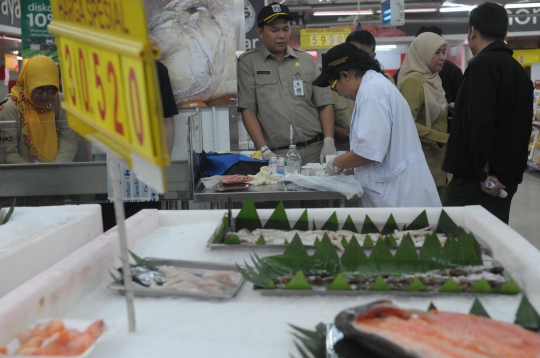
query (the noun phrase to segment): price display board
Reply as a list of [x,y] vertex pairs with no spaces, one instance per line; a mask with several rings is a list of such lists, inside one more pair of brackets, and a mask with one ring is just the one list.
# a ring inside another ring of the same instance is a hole
[[525,66],[530,66],[535,63],[540,63],[540,49],[535,49],[537,50],[514,50],[513,56],[522,66],[527,67]]
[[5,66],[6,68],[12,71],[18,72],[19,70],[19,64],[18,60],[17,55],[11,54],[5,54],[4,56],[4,60]]
[[329,49],[339,44],[344,43],[347,37],[352,31],[350,28],[309,28],[300,30],[300,47],[304,50],[316,50]]
[[148,36],[145,8],[143,0],[109,0],[105,1],[85,0],[51,0],[53,20],[47,29],[55,35],[62,75],[64,98],[62,105],[66,111],[70,127],[87,139],[112,151],[125,160],[138,177],[157,191],[163,193],[166,187],[165,166],[170,163],[165,146],[162,109],[154,55]]

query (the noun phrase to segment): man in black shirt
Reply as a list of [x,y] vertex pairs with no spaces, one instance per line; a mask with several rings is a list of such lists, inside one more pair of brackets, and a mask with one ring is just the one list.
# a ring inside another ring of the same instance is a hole
[[[508,16],[506,10],[498,4],[486,2],[471,11],[469,21],[469,47],[474,56],[465,72],[464,78],[456,100],[452,126],[445,159],[442,169],[455,175],[448,186],[443,202],[445,206],[481,205],[504,222],[508,224],[511,200],[522,180],[527,161],[529,137],[531,132],[532,118],[533,84],[523,68],[512,56],[512,52],[503,41],[506,35],[508,26]],[[498,197],[503,188],[509,195],[505,198]],[[490,190],[485,187],[488,180],[496,186]]]

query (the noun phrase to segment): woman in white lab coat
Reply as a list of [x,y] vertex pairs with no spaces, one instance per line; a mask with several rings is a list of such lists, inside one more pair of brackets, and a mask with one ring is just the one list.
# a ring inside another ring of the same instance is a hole
[[350,151],[329,161],[326,166],[327,174],[338,175],[354,169],[354,174],[360,181],[365,189],[361,200],[365,207],[440,207],[441,203],[436,187],[423,153],[417,131],[408,104],[396,87],[385,78],[378,62],[365,52],[348,43],[344,43],[329,50],[322,58],[323,66],[322,74],[312,83],[317,86],[330,87],[344,97],[355,101],[349,137],[350,143]]

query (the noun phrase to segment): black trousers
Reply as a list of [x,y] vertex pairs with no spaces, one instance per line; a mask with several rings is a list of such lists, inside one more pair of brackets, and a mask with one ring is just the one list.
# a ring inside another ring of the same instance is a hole
[[443,202],[443,206],[457,206],[480,205],[490,212],[506,224],[508,225],[511,202],[513,197],[517,190],[518,185],[506,188],[505,190],[508,194],[506,198],[493,197],[483,192],[480,187],[480,183],[477,179],[457,177],[455,175],[447,187]]

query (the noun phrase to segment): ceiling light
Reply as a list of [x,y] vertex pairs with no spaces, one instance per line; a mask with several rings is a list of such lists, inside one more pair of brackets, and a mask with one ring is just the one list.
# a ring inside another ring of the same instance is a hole
[[477,6],[458,6],[454,7],[442,7],[438,10],[443,13],[450,12],[468,12],[475,8]]
[[394,44],[392,45],[378,45],[376,46],[376,50],[387,50],[396,49],[397,47],[398,46]]
[[436,12],[439,10],[436,8],[414,8],[412,9],[405,9],[404,12],[407,13],[425,13],[432,12]]
[[10,40],[19,42],[23,41],[19,38],[16,38],[10,37],[3,35],[2,34],[1,39],[8,40]]
[[540,3],[517,3],[515,4],[511,4],[505,5],[505,8],[509,9],[513,9],[526,8],[540,7]]
[[372,15],[374,11],[370,10],[353,11],[349,11],[343,10],[341,11],[316,11],[312,14],[315,16],[335,16],[354,15]]

